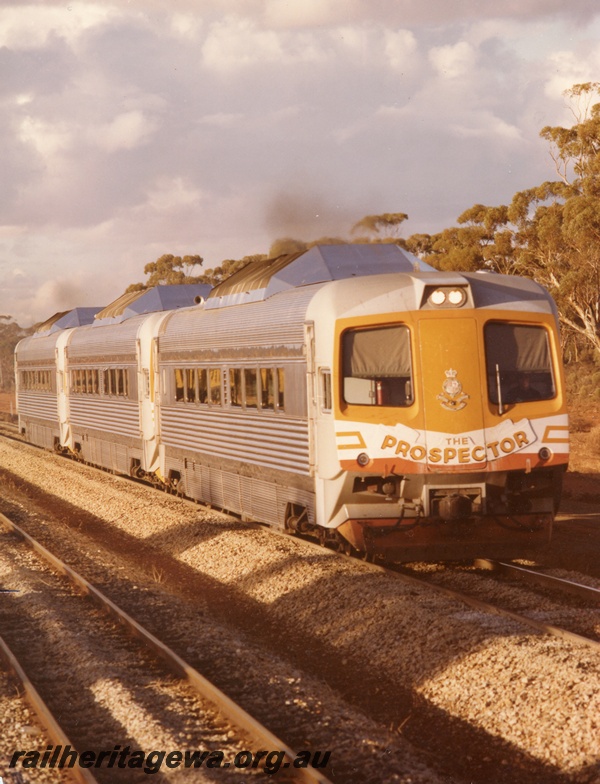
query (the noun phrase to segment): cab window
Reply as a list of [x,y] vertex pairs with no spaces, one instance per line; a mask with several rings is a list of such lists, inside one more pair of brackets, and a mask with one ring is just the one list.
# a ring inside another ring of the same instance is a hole
[[348,330],[342,335],[342,358],[343,398],[346,403],[357,405],[368,405],[401,407],[410,406],[413,402],[412,363],[411,358],[409,329],[404,325],[387,326]]
[[488,390],[489,400],[495,404],[507,404],[552,399],[556,394],[547,329],[539,326],[493,322],[487,324],[484,331]]

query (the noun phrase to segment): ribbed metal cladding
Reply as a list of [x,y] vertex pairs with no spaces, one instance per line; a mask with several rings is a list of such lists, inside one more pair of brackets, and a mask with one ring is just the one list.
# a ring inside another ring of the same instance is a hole
[[107,398],[84,397],[71,394],[70,399],[70,422],[76,427],[113,433],[125,436],[140,437],[139,412],[137,402]]
[[21,418],[33,418],[58,423],[57,396],[51,393],[28,392],[19,392],[18,405]]
[[110,358],[111,356],[136,358],[136,338],[139,327],[147,315],[130,318],[121,324],[98,326],[94,325],[81,327],[74,331],[67,347],[67,356],[69,360],[100,358]]
[[27,422],[27,434],[28,440],[32,443],[47,449],[53,449],[54,443],[54,438],[55,434],[58,436],[57,426],[52,427],[46,426],[33,422]]
[[257,479],[243,476],[202,465],[191,464],[184,471],[186,495],[225,509],[262,521],[284,527],[287,508],[291,502],[306,507],[310,522],[314,521],[314,494],[300,489],[285,487]]
[[50,363],[54,364],[55,358],[55,348],[58,337],[60,333],[55,333],[45,336],[33,336],[25,338],[18,344],[16,351],[17,363],[30,363],[37,362],[46,364]]
[[176,311],[164,323],[159,341],[160,353],[165,354],[195,350],[215,350],[245,346],[256,347],[270,347],[274,345],[301,346],[304,341],[304,323],[307,306],[323,283],[286,292],[284,296],[274,296],[264,301],[219,309],[205,310],[201,307]]
[[309,473],[308,425],[306,421],[277,416],[266,416],[231,413],[220,410],[216,413],[196,409],[188,411],[182,408],[165,406],[161,410],[161,436],[163,444],[190,450],[198,453],[241,460],[248,463],[305,474]]

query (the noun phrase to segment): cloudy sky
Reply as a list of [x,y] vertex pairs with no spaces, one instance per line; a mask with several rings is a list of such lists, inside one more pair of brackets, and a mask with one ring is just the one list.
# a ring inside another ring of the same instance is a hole
[[0,1],[0,314],[10,314],[24,326],[75,305],[103,305],[118,297],[129,283],[144,280],[143,266],[164,253],[203,255],[207,269],[226,259],[267,251],[274,238],[288,236],[309,240],[330,234],[348,236],[352,225],[367,213],[408,212],[405,234],[432,233],[455,224],[459,213],[476,203],[505,204],[515,192],[553,178],[551,159],[539,132],[544,125],[573,124],[562,92],[577,82],[600,80],[600,6],[596,0],[237,0],[48,0],[36,3]]

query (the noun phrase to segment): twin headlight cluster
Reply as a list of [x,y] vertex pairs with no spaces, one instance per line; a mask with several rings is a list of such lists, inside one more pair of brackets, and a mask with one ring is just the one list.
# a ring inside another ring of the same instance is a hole
[[439,287],[432,290],[427,299],[428,303],[435,307],[461,307],[467,300],[467,293],[465,288],[455,287]]

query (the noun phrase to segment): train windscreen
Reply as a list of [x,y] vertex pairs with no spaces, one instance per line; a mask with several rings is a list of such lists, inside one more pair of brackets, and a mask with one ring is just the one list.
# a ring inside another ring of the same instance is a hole
[[359,405],[407,406],[413,403],[412,367],[409,329],[403,325],[347,330],[342,338],[343,372],[343,395],[346,403]]
[[484,333],[489,400],[493,403],[507,404],[552,399],[556,393],[547,331],[544,327],[519,324],[493,322],[486,325]]

